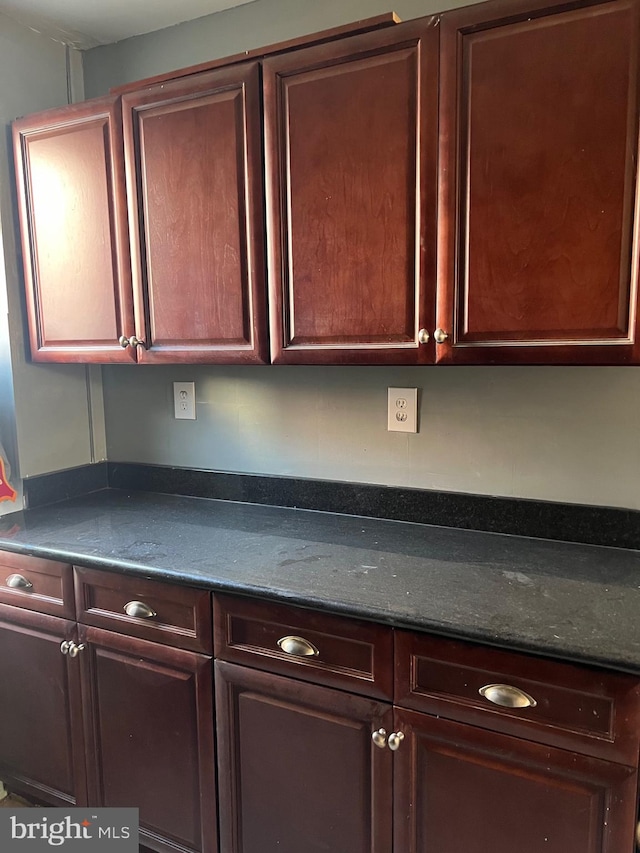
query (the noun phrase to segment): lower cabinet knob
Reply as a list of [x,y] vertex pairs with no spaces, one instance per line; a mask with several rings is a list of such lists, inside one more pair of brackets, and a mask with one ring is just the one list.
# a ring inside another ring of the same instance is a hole
[[401,744],[404,739],[404,734],[401,732],[394,732],[389,735],[388,742],[389,749],[393,751],[397,751]]
[[77,657],[79,653],[87,647],[83,644],[78,644],[71,642],[68,652],[69,656],[73,658]]
[[67,640],[66,640],[62,642],[60,646],[60,650],[63,655],[67,655],[69,652],[71,645],[72,647],[72,642]]
[[372,733],[371,739],[374,745],[380,749],[384,749],[387,744],[387,734],[385,728],[380,728]]

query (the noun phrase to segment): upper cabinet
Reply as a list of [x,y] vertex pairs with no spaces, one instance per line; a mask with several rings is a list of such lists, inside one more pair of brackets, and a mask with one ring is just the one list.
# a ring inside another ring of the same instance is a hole
[[266,173],[272,361],[288,363],[425,363],[433,358],[430,348],[420,344],[420,329],[433,327],[433,290],[435,275],[438,32],[433,18],[269,59],[264,64]]
[[615,0],[582,7],[535,8],[535,4],[521,2],[481,4],[442,15],[441,26],[440,173],[437,325],[447,337],[436,347],[438,361],[458,363],[574,363],[621,364],[640,360],[636,313],[637,261],[634,231],[638,137],[638,88],[639,6],[635,0]]
[[122,100],[135,310],[135,332],[139,362],[265,362],[267,353],[260,98],[260,70],[257,62],[222,69],[125,95]]
[[86,102],[14,124],[32,351],[35,360],[237,363],[260,362],[322,364],[640,364],[637,315],[638,171],[640,0],[552,4],[535,0],[494,0],[399,25],[392,16],[291,44],[266,49],[258,56],[129,88],[119,98]]
[[117,341],[131,325],[132,303],[128,249],[121,126],[117,99],[107,98],[45,112],[15,122],[13,131],[32,360],[79,362],[132,361],[136,354],[123,349]]

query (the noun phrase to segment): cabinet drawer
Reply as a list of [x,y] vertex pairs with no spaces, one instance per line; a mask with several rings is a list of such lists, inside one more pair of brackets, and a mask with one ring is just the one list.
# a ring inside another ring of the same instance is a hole
[[[608,672],[596,668],[565,663],[404,631],[396,631],[396,647],[395,688],[397,705],[515,735],[536,741],[631,765],[636,765],[640,739],[640,680],[633,676]],[[496,704],[496,702],[521,702],[519,708]],[[488,698],[479,692],[489,686]]]
[[0,603],[7,604],[73,620],[75,614],[72,566],[68,564],[46,559],[0,551]]
[[214,598],[214,650],[217,658],[317,683],[340,688],[371,697],[391,699],[393,688],[392,666],[393,658],[393,629],[359,620],[252,599],[216,594]]
[[210,596],[208,592],[179,585],[126,576],[120,574],[75,567],[76,603],[78,621],[84,624],[107,629],[185,649],[210,653],[212,648]]

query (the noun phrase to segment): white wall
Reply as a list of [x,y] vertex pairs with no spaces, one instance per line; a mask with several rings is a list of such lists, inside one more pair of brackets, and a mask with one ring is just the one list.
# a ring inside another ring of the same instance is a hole
[[[4,294],[0,300],[0,426],[8,439],[12,464],[20,478],[87,463],[96,453],[90,430],[87,371],[84,366],[70,365],[48,366],[27,363],[24,336],[22,280],[10,131],[11,121],[18,116],[65,104],[68,99],[66,50],[64,45],[48,38],[0,13],[0,122],[4,131],[0,135],[0,219],[3,238],[4,271],[0,278],[0,289],[4,291],[3,279],[6,273],[6,306],[3,314]],[[72,50],[69,58],[72,93],[82,97],[81,55]],[[103,425],[99,423],[102,398],[99,373],[93,371],[92,386],[100,404],[95,416],[98,423],[98,438]],[[0,505],[1,513],[14,508],[5,503]],[[104,442],[96,454],[104,456]],[[7,341],[7,307],[9,341]]]
[[[104,370],[107,441],[109,459],[248,472],[294,475],[640,508],[640,368],[475,368],[453,367],[410,368],[340,367],[113,367]],[[295,0],[257,0],[257,2],[172,28],[89,51],[84,57],[86,94],[99,95],[113,85],[387,11],[387,0],[327,0],[323,3]],[[421,388],[421,431],[417,436],[386,433],[386,387],[390,385]],[[177,422],[172,419],[171,381],[194,379],[197,384],[197,422]],[[404,19],[444,9],[443,3],[405,0],[394,5]]]

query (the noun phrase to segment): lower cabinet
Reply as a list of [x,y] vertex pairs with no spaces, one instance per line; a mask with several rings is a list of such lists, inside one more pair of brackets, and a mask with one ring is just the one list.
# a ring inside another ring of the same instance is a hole
[[216,849],[212,683],[212,659],[204,655],[81,625],[78,638],[85,647],[79,658],[82,674],[84,721],[86,735],[89,803],[103,807],[139,807],[141,843],[158,851],[212,851]]
[[636,769],[418,713],[397,709],[394,726],[405,735],[402,746],[394,756],[394,850],[403,853],[539,853],[633,853],[637,781]]
[[392,752],[371,749],[371,732],[392,725],[392,709],[390,704],[219,661],[215,665],[219,763],[220,849],[226,853],[327,853],[387,853],[391,847],[392,822],[389,806],[392,782]]
[[60,653],[61,643],[75,639],[76,623],[61,618],[0,604],[0,777],[7,785],[28,797],[55,805],[67,806],[84,805],[86,801],[86,780],[79,671],[73,661]]
[[[141,846],[162,853],[217,853],[212,657],[211,652],[210,592],[98,571],[72,569],[71,565],[0,554],[0,778],[11,790],[44,804],[60,806],[133,807],[139,808]],[[94,626],[91,622],[109,626],[112,630]]]
[[[636,822],[640,725],[640,682],[637,678],[404,631],[395,631],[394,703],[358,694],[380,691],[385,680],[377,665],[386,654],[383,634],[373,635],[368,624],[327,615],[273,605],[215,595],[215,655],[215,663],[221,852],[239,853],[514,853],[633,853]],[[342,632],[345,642],[366,646],[369,666],[343,669],[341,689],[323,686],[337,678],[336,641]],[[372,676],[368,684],[362,677],[368,667]]]

